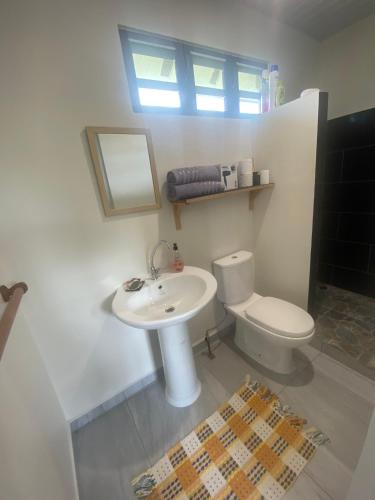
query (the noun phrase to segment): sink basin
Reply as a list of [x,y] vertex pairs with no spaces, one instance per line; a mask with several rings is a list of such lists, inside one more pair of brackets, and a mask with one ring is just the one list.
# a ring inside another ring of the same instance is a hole
[[208,272],[199,268],[186,266],[181,273],[164,273],[156,281],[147,281],[144,287],[138,292],[125,292],[122,287],[119,288],[113,301],[112,308],[114,313],[120,320],[133,327],[145,329],[157,329],[176,324],[189,319],[196,315],[215,295],[217,287],[216,279]]
[[191,404],[199,397],[201,386],[196,374],[192,348],[187,325],[187,321],[199,313],[212,299],[216,293],[217,283],[212,274],[200,268],[186,266],[181,273],[163,273],[156,281],[147,280],[141,291],[131,292],[125,292],[122,286],[117,291],[112,304],[113,313],[126,324],[136,328],[152,330],[158,330],[166,383],[166,397],[169,403],[178,407],[187,406]]

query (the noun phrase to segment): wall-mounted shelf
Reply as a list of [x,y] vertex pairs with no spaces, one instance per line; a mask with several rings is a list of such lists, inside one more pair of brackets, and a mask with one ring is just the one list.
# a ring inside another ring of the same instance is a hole
[[173,207],[174,216],[176,228],[178,230],[182,229],[181,220],[181,211],[183,207],[201,202],[208,201],[242,193],[247,192],[249,193],[249,209],[253,209],[253,201],[255,196],[261,191],[265,189],[273,188],[274,182],[269,184],[259,185],[250,187],[246,187],[209,195],[200,196],[183,200],[172,202],[171,203]]

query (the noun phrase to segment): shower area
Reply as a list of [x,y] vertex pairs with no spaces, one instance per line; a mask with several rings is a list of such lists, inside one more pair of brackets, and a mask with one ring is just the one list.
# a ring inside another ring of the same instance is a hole
[[314,314],[316,322],[316,333],[313,343],[319,349],[370,378],[375,379],[375,108],[327,121],[325,159],[319,181],[321,190],[320,207],[319,251],[317,277],[315,284]]

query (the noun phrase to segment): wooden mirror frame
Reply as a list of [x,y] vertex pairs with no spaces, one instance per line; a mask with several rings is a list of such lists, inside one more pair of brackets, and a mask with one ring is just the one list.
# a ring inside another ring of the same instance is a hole
[[[157,176],[156,167],[150,131],[148,129],[136,128],[106,127],[91,127],[86,127],[87,137],[100,195],[105,215],[110,216],[133,213],[159,209],[161,208],[161,198]],[[142,135],[146,136],[146,139],[152,177],[155,199],[155,204],[126,208],[115,208],[111,205],[108,183],[105,177],[105,172],[98,141],[98,134],[115,134]]]

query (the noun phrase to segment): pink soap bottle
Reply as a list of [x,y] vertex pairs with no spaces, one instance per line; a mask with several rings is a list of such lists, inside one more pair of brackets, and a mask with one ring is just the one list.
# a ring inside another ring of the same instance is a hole
[[177,243],[174,243],[173,246],[173,250],[174,256],[172,264],[172,269],[176,272],[182,272],[184,268],[184,262],[180,253],[178,249]]

